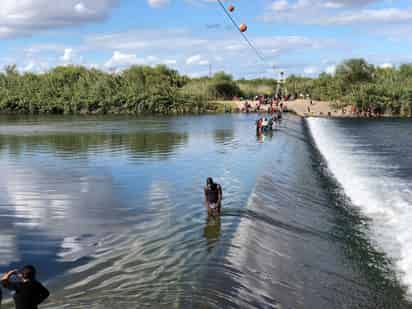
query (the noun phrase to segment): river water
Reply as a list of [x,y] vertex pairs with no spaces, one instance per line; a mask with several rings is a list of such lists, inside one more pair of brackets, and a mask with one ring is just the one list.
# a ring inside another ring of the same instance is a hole
[[[281,126],[273,134],[257,137],[254,127],[255,115],[202,116],[137,118],[113,117],[62,118],[58,117],[0,118],[0,272],[30,263],[38,267],[39,277],[53,293],[44,308],[411,308],[412,264],[410,241],[412,237],[412,184],[412,122],[408,120],[354,120],[310,119],[306,121],[294,116],[286,116]],[[203,203],[203,187],[209,175],[223,186],[223,210],[220,218],[207,218]]]

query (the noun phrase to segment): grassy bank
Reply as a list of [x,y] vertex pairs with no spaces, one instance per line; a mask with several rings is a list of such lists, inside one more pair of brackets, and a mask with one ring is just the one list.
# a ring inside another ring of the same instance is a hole
[[295,76],[291,76],[287,79],[286,84],[289,91],[299,94],[309,94],[313,100],[326,101],[332,102],[332,107],[338,109],[348,105],[352,105],[356,107],[358,111],[365,112],[369,110],[376,111],[377,113],[398,116],[412,116],[412,64],[404,64],[396,68],[381,68],[368,64],[364,59],[352,59],[343,62],[336,67],[336,73],[333,75],[324,73],[320,74],[318,78],[307,78]]
[[[234,80],[232,76],[221,71],[212,77],[192,78],[180,74],[176,71],[162,65],[156,67],[134,66],[120,73],[112,74],[99,70],[73,66],[58,67],[42,74],[26,73],[22,74],[17,71],[15,66],[8,66],[0,76],[0,113],[25,114],[172,114],[218,112],[234,112],[238,106],[233,103],[222,103],[237,97],[252,98],[257,95],[274,96],[277,83],[275,79]],[[308,95],[314,100],[331,102],[332,108],[338,109],[344,106],[353,105],[360,111],[372,110],[387,114],[403,116],[412,116],[412,65],[405,64],[397,68],[379,68],[369,64],[361,59],[352,59],[339,64],[334,75],[323,73],[316,78],[290,76],[286,81],[287,89],[292,96],[303,94]]]
[[200,113],[208,110],[208,101],[202,96],[181,91],[189,81],[188,77],[179,75],[177,71],[161,66],[155,67],[135,66],[128,69],[119,74],[111,74],[102,71],[80,67],[69,66],[67,67],[58,67],[48,72],[41,74],[35,74],[31,73],[19,74],[14,67],[8,67],[4,74],[0,74],[0,111],[4,113],[47,114],[133,114],[156,113],[164,114],[175,113]]
[[222,72],[217,74],[211,78],[192,79],[164,66],[151,67],[145,66],[134,66],[118,74],[111,74],[98,70],[72,66],[58,67],[48,72],[40,74],[27,73],[21,74],[17,71],[15,66],[9,66],[0,76],[0,112],[11,114],[152,114],[175,114],[217,112],[232,112],[236,108],[231,104],[221,104],[218,100],[230,99],[234,97],[243,95],[237,82],[229,75]]

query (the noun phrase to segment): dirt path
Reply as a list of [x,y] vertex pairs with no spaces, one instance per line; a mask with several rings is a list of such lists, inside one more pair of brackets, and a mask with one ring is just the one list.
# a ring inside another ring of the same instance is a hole
[[287,102],[288,109],[293,110],[297,114],[303,117],[312,116],[322,116],[343,117],[347,117],[351,116],[350,111],[350,106],[346,107],[344,110],[338,109],[333,108],[331,102],[319,101],[312,101],[312,105],[310,100],[304,100],[300,99],[293,101]]
[[[336,117],[350,117],[350,106],[345,108],[345,112],[341,109],[338,110],[333,108],[331,102],[319,101],[312,101],[312,104],[310,104],[310,100],[297,99],[299,100],[285,102],[284,104],[289,110],[294,112],[298,115],[302,117],[311,117],[309,116],[325,117],[329,116]],[[245,101],[231,101],[231,103],[235,105],[240,111],[244,106]],[[258,101],[248,101],[253,111],[256,108]],[[267,105],[265,106],[261,106],[261,111],[265,111],[271,106]]]

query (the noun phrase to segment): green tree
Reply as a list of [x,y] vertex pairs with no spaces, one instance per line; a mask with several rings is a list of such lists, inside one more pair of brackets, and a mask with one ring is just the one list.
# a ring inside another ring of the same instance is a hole
[[345,61],[341,64],[337,66],[336,71],[336,76],[341,79],[346,83],[351,84],[363,82],[368,82],[372,80],[374,72],[374,67],[366,62],[364,59],[351,59]]

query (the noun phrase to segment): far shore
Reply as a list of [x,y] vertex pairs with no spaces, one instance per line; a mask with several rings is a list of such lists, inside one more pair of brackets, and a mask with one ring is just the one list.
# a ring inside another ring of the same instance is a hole
[[351,113],[351,106],[347,106],[339,109],[334,107],[331,102],[297,99],[299,100],[291,101],[286,103],[288,109],[291,110],[301,117],[355,117]]
[[[336,103],[325,101],[319,101],[307,99],[296,99],[298,100],[283,101],[283,107],[287,109],[287,111],[303,118],[310,117],[341,118],[367,118],[367,116],[353,113],[352,114],[353,106],[351,105],[338,104],[342,107],[338,108]],[[237,113],[244,112],[245,103],[248,102],[250,113],[268,113],[270,108],[270,104],[261,104],[258,112],[257,109],[260,101],[250,100],[212,100],[208,102],[208,108],[197,113],[203,114],[214,113],[214,114],[225,113]],[[64,115],[69,116],[80,115],[84,116],[91,115],[97,116],[102,115],[136,116],[134,115],[162,115],[162,113],[151,113],[149,112],[138,114],[132,112],[122,111],[115,111],[111,110],[105,112],[97,111],[90,112],[81,109],[77,114],[49,113],[40,113],[34,114],[14,112],[6,112],[0,111],[0,116],[4,116],[57,115]],[[190,114],[190,112],[186,113],[172,113],[164,112],[163,115],[177,115]],[[383,114],[378,117],[401,117],[400,115]]]
[[[345,107],[338,108],[331,102],[323,101],[319,101],[304,99],[298,99],[296,100],[288,101],[284,102],[284,106],[287,107],[287,110],[301,117],[328,117],[351,118],[361,118],[364,116],[360,116],[351,113],[352,107],[350,104]],[[246,100],[239,101],[221,101],[215,102],[227,105],[236,110],[241,111],[245,104]],[[256,110],[257,104],[258,106],[258,101],[247,100],[250,105],[252,110]],[[270,105],[261,105],[260,112],[268,112]],[[382,117],[387,117],[391,115],[385,115]]]

